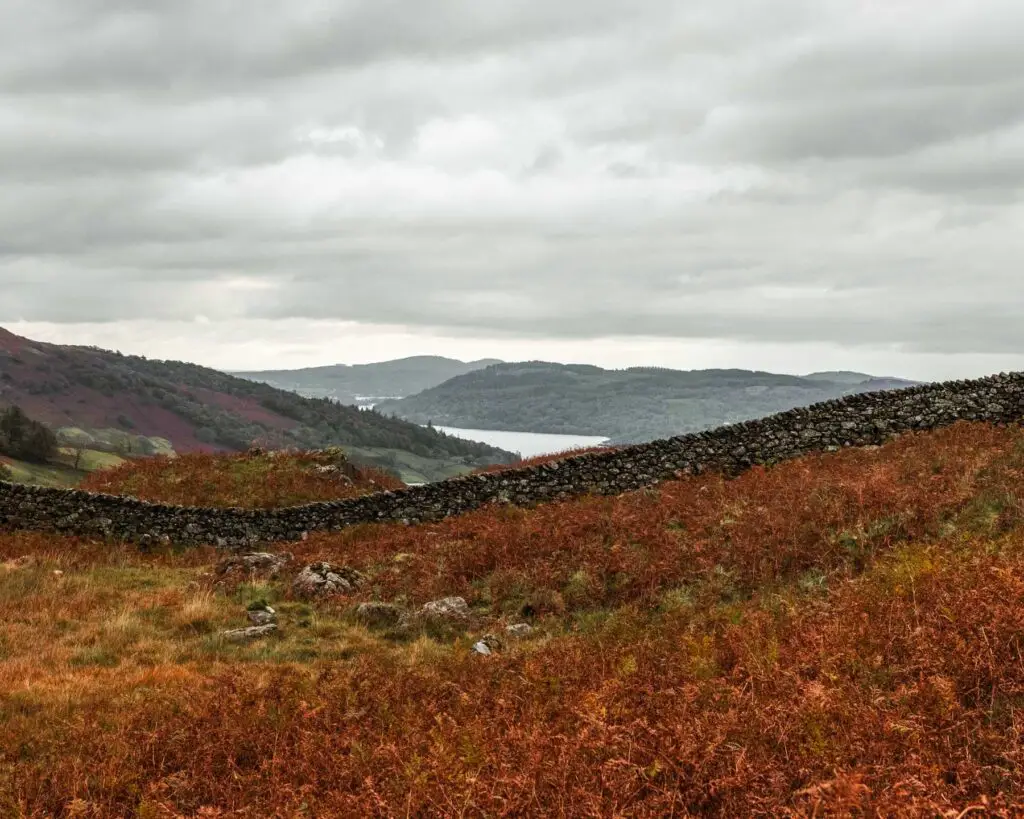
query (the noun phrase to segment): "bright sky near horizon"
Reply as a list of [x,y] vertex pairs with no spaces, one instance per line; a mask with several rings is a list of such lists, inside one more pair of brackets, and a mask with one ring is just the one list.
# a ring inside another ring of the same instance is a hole
[[286,3],[198,0],[148,4],[124,0],[8,0],[0,41],[0,326],[40,340],[90,344],[229,369],[263,369],[374,361],[417,354],[588,362],[608,366],[739,367],[789,372],[844,368],[932,380],[1024,368],[1024,228],[1024,5],[1016,0],[574,0],[484,4],[470,0],[296,0]]

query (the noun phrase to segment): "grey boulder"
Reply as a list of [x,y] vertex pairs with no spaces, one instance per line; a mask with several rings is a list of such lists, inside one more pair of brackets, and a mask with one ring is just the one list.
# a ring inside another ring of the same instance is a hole
[[227,641],[233,643],[248,643],[263,638],[272,634],[278,630],[278,626],[272,622],[268,624],[251,626],[243,628],[225,631],[221,633],[222,637]]
[[307,565],[296,578],[292,586],[295,595],[306,600],[354,593],[365,580],[364,576],[353,568],[347,566],[335,567],[325,561]]

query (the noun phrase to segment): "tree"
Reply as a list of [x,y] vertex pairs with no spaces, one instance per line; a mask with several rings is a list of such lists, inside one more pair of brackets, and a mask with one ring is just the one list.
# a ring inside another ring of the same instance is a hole
[[57,438],[53,431],[43,424],[31,419],[17,406],[13,406],[0,413],[0,452],[14,458],[41,463],[45,463],[54,457],[57,451]]

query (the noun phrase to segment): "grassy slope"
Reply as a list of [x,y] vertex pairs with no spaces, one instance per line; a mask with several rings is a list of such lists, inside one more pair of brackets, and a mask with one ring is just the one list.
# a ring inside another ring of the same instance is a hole
[[[472,467],[453,459],[446,460],[428,459],[411,452],[395,449],[366,449],[358,447],[347,447],[353,459],[366,463],[377,463],[398,474],[402,481],[409,484],[430,482],[464,475],[475,471]],[[515,466],[519,464],[509,464]]]
[[15,482],[33,485],[63,488],[77,487],[91,472],[115,467],[124,463],[124,459],[110,453],[87,449],[82,451],[78,461],[78,469],[74,468],[76,454],[72,449],[62,448],[59,454],[60,463],[39,464],[21,461],[0,455],[0,462],[8,467]]
[[86,473],[113,468],[125,463],[125,459],[113,453],[87,449],[82,450],[80,456],[72,448],[62,447],[60,451],[60,457],[68,463],[73,465],[77,461],[79,470]]
[[[1024,432],[960,424],[943,432],[906,437],[877,450],[847,451],[753,471],[731,482],[709,475],[615,498],[588,497],[526,511],[503,507],[421,527],[365,526],[288,545],[301,562],[321,558],[352,565],[372,577],[359,597],[420,602],[447,594],[464,594],[492,631],[532,610],[538,636],[485,659],[469,652],[473,633],[446,642],[386,640],[354,624],[346,600],[312,606],[288,600],[287,582],[247,584],[220,594],[211,589],[212,550],[157,554],[34,535],[0,536],[0,729],[0,813],[172,816],[351,815],[775,815],[810,814],[955,815],[972,805],[1005,806],[1024,797],[1021,707],[1024,702],[1024,510],[1019,493],[1024,469]],[[283,614],[279,636],[248,648],[223,644],[215,630],[243,624],[245,603],[267,597]]]
[[84,478],[87,473],[64,466],[52,464],[39,464],[16,460],[3,456],[0,460],[9,469],[14,482],[32,485],[65,488],[77,486]]

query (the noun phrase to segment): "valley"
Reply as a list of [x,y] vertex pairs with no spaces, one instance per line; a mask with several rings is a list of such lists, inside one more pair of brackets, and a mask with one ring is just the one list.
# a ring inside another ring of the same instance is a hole
[[424,427],[322,398],[317,400],[185,362],[159,361],[92,348],[56,345],[29,340],[0,329],[0,407],[15,405],[55,430],[64,430],[68,445],[131,457],[167,453],[244,451],[251,446],[306,449],[343,445],[365,464],[393,470],[398,477],[411,482],[431,481],[467,473],[481,466],[512,463],[516,456],[485,444],[446,437]]

